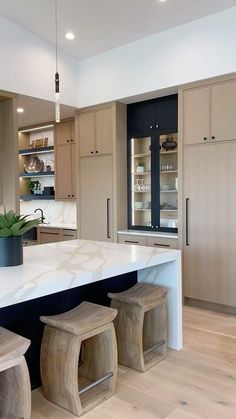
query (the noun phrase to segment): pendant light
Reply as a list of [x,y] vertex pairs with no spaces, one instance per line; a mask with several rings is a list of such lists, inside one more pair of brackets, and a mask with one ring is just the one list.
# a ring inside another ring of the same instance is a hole
[[56,123],[60,123],[60,102],[59,85],[60,79],[59,81],[58,62],[58,24],[57,26],[58,18],[58,9],[57,0],[55,0],[55,37],[56,57],[56,63],[55,82],[55,119]]

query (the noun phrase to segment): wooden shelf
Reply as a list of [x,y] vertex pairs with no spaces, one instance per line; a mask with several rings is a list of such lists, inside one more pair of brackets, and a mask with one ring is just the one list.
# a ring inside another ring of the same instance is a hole
[[151,193],[151,190],[147,191],[136,191],[132,190],[133,193]]
[[151,153],[143,153],[141,154],[132,154],[132,157],[136,158],[145,157],[151,157]]
[[49,172],[45,172],[35,173],[21,173],[19,177],[21,178],[25,178],[42,177],[47,177],[54,176],[55,174],[54,170]]
[[151,171],[147,172],[145,172],[139,173],[136,172],[131,174],[134,176],[138,176],[147,175],[151,175]]
[[160,155],[172,155],[170,154],[174,155],[172,154],[178,154],[178,150],[174,150],[172,151],[160,151]]
[[179,172],[177,170],[174,170],[170,171],[160,171],[160,174],[176,174]]
[[163,193],[178,193],[178,191],[176,189],[172,190],[164,190],[160,189],[160,192]]
[[43,195],[45,194],[39,195],[30,194],[28,195],[22,195],[21,194],[20,199],[24,201],[39,200],[55,200],[55,195]]
[[46,147],[30,149],[27,149],[19,150],[19,155],[26,155],[37,154],[41,154],[50,152],[54,152],[54,146],[50,146]]

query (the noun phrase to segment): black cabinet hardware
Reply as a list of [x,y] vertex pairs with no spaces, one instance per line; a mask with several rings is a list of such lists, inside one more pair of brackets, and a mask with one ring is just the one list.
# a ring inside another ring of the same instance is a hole
[[93,154],[93,151],[91,151],[91,154]]
[[107,201],[107,238],[111,238],[110,233],[110,198],[108,198]]
[[97,153],[98,153],[97,149],[96,152]]
[[140,243],[138,241],[126,240],[125,239],[125,243],[138,244]]
[[68,194],[68,197],[72,196]]
[[188,226],[189,220],[189,198],[186,198],[186,246],[189,246],[189,224]]
[[170,247],[170,245],[166,244],[164,244],[154,243],[154,246],[161,247]]
[[215,138],[215,136],[210,137],[212,138],[213,141]]
[[68,139],[65,141],[70,142],[70,140]]
[[207,141],[207,137],[204,137],[204,141]]

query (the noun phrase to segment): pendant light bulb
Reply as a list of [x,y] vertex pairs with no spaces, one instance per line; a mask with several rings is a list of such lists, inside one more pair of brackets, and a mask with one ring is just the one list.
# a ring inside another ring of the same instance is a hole
[[59,85],[59,74],[57,71],[55,74],[55,117],[56,123],[60,123],[60,102]]

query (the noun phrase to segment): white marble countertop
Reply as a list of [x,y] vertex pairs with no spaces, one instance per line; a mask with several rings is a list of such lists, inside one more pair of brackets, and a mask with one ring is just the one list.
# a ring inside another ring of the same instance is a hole
[[141,236],[152,237],[158,237],[174,239],[178,239],[178,234],[176,233],[160,232],[156,232],[140,230],[120,230],[122,231],[118,231],[117,234],[127,234],[137,236],[137,235]]
[[180,250],[159,249],[132,245],[78,240],[71,241],[55,243],[29,247],[24,248],[24,264],[16,267],[0,268],[0,307],[4,307],[8,306],[65,290],[94,282],[129,272],[135,271],[173,261],[180,263]]
[[37,226],[41,227],[58,228],[74,230],[77,230],[77,226],[74,224],[58,223],[42,223]]

